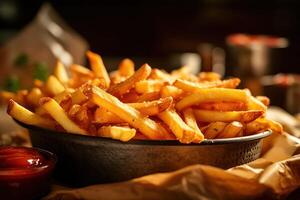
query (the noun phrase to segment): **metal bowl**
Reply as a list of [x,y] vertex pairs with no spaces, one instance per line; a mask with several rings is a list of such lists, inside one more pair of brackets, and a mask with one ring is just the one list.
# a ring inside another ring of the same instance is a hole
[[173,171],[189,165],[198,164],[210,165],[226,169],[238,165],[250,162],[256,159],[260,156],[262,144],[261,139],[271,135],[271,130],[248,136],[225,139],[219,139],[205,140],[199,144],[182,144],[177,141],[134,140],[127,142],[122,142],[107,138],[80,135],[50,130],[28,125],[18,122],[22,126],[28,129],[30,134],[31,140],[33,146],[45,149],[55,153],[58,157],[58,161],[55,173],[56,179],[63,183],[73,186],[84,186],[92,184],[123,181],[153,173]]

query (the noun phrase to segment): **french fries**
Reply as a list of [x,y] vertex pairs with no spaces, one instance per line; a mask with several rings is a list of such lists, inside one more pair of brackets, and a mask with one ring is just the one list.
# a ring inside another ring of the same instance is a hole
[[139,103],[129,103],[128,105],[140,111],[143,115],[150,116],[156,115],[166,110],[171,106],[173,102],[173,98],[171,97],[165,97],[167,98],[162,98],[158,100],[151,101]]
[[102,59],[101,56],[90,51],[88,51],[87,54],[87,56],[90,62],[91,66],[92,69],[96,77],[101,78],[103,79],[105,83],[105,87],[108,88],[110,84],[110,79],[105,67]]
[[57,61],[56,66],[55,66],[53,74],[54,74],[54,75],[61,83],[66,84],[68,83],[69,79],[67,72],[63,64],[59,61]]
[[127,58],[125,59],[123,59],[119,65],[118,70],[118,71],[121,76],[128,77],[133,75],[135,71],[134,67],[134,63],[131,59]]
[[134,87],[136,83],[147,78],[150,75],[151,71],[151,67],[147,64],[145,64],[131,76],[129,78],[122,82],[111,87],[110,88],[108,91],[110,93],[115,96],[121,96],[126,93],[132,88]]
[[243,126],[240,122],[236,121],[234,121],[230,123],[217,135],[217,138],[230,138],[239,136],[243,130]]
[[65,88],[62,84],[55,76],[51,75],[50,75],[46,82],[45,87],[45,89],[50,95],[54,96],[64,91],[65,89]]
[[233,102],[224,102],[220,101],[222,102],[208,102],[202,103],[196,106],[199,109],[209,110],[218,111],[242,111],[247,109],[247,107],[245,103],[243,102],[237,102],[239,101]]
[[195,117],[196,115],[197,120],[204,122],[214,122],[218,121],[225,122],[239,121],[244,123],[248,123],[255,120],[256,119],[263,115],[265,113],[262,111],[257,110],[245,111],[228,111],[224,112],[207,110],[194,109]]
[[31,125],[40,126],[38,127],[54,128],[55,124],[53,121],[49,120],[38,115],[25,108],[17,103],[13,100],[11,99],[8,104],[7,111],[7,113],[15,119],[24,123]]
[[197,75],[190,74],[188,67],[182,67],[169,73],[159,69],[153,69],[146,63],[135,71],[134,61],[126,58],[120,62],[118,69],[108,74],[100,55],[88,51],[87,56],[92,70],[80,65],[72,64],[67,70],[62,63],[58,61],[54,69],[53,75],[49,76],[45,83],[37,80],[33,83],[34,87],[30,90],[21,90],[15,93],[2,91],[0,97],[2,101],[9,101],[7,113],[14,118],[24,123],[37,126],[61,130],[78,134],[106,137],[122,141],[126,141],[138,139],[165,140],[178,140],[182,143],[200,143],[206,139],[239,137],[246,135],[255,134],[267,130],[271,130],[278,133],[282,133],[282,126],[276,122],[265,118],[265,113],[269,104],[269,98],[262,96],[254,97],[248,89],[236,89],[240,82],[239,78],[231,78],[223,81],[218,73],[202,72]]
[[172,131],[178,140],[183,143],[190,143],[194,140],[195,134],[195,130],[194,130],[187,125],[177,113],[173,110],[168,110],[159,114],[158,117],[169,126]]
[[216,88],[214,88],[206,89],[200,88],[195,91],[193,90],[189,92],[193,93],[189,95],[180,100],[176,105],[176,109],[181,110],[185,108],[205,102],[218,101],[236,101],[247,102],[248,98],[246,91],[242,90],[234,89]]
[[193,141],[193,142],[198,143],[199,143],[204,140],[204,136],[200,129],[199,128],[197,124],[197,122],[192,109],[191,108],[187,108],[189,109],[184,110],[183,113],[185,123],[191,128],[195,131],[195,135]]
[[213,122],[208,125],[208,126],[204,128],[204,132],[205,138],[209,139],[213,139],[217,137],[218,134],[222,132],[227,125],[227,123],[223,122]]
[[124,142],[128,141],[134,137],[136,133],[136,130],[132,128],[127,127],[113,126],[102,126],[98,131],[98,136],[106,137],[119,140]]
[[99,106],[103,106],[104,107],[108,110],[116,115],[123,120],[128,123],[133,127],[138,129],[138,130],[149,138],[152,139],[160,139],[164,137],[164,135],[162,131],[158,126],[156,122],[148,118],[143,117],[143,115],[137,110],[132,107],[121,102],[115,97],[97,87],[92,87],[91,90],[91,98],[93,102]]
[[138,93],[142,94],[145,93],[156,92],[160,91],[162,87],[164,84],[164,82],[160,80],[144,80],[137,82],[135,85],[135,89]]
[[65,130],[72,133],[85,134],[86,134],[86,131],[82,129],[76,124],[71,120],[69,118],[62,108],[54,99],[47,97],[43,97],[42,99],[41,97],[40,103],[43,109],[45,109]]

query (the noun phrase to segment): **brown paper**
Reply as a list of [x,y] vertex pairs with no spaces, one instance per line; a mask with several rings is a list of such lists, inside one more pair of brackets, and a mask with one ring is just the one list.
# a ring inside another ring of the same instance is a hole
[[274,138],[273,146],[265,153],[263,157],[253,162],[226,170],[204,165],[198,165],[190,166],[174,172],[157,174],[147,176],[120,183],[97,185],[76,189],[58,189],[49,194],[44,200],[84,199],[88,200],[105,199],[109,200],[124,199],[181,199],[191,199],[195,200],[204,199],[281,199],[300,186],[300,155],[295,155],[299,150],[300,143],[298,139],[285,133]]

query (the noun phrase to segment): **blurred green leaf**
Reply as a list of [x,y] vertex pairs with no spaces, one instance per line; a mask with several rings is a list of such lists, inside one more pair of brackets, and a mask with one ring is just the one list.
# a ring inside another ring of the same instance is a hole
[[36,63],[34,69],[33,73],[33,77],[34,79],[38,79],[42,81],[46,81],[47,78],[49,74],[49,69],[47,65],[48,64],[42,63]]
[[20,88],[20,81],[18,77],[14,75],[12,75],[8,77],[5,80],[4,85],[4,89],[11,92],[15,92],[19,90]]
[[29,59],[28,55],[24,53],[20,53],[15,59],[14,61],[14,65],[18,67],[23,67],[27,65],[29,61]]

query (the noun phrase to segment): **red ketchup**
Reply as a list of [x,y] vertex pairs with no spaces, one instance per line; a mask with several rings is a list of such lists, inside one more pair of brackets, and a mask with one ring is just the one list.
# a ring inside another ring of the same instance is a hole
[[37,199],[41,197],[46,194],[49,190],[51,173],[53,169],[56,162],[56,158],[54,154],[43,150],[34,148],[18,147],[0,147],[0,199],[8,199],[12,200],[16,199],[20,200],[24,199]]

